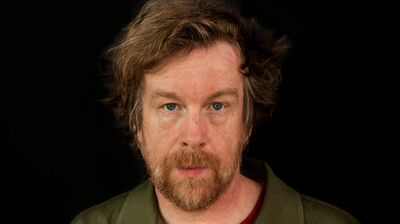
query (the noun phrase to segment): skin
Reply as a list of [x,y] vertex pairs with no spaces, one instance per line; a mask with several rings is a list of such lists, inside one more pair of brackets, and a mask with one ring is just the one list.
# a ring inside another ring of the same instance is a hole
[[[202,47],[194,49],[189,54],[177,55],[167,60],[155,71],[145,75],[143,98],[143,123],[142,128],[138,133],[138,137],[145,160],[153,175],[159,175],[162,161],[180,150],[203,150],[219,160],[221,173],[226,176],[233,175],[232,180],[226,190],[207,208],[197,211],[188,212],[177,206],[169,200],[156,188],[156,193],[161,213],[168,223],[239,223],[246,218],[256,203],[261,190],[260,185],[252,180],[240,174],[239,165],[241,159],[235,159],[235,155],[242,150],[243,143],[248,137],[243,128],[243,76],[240,72],[241,57],[238,49],[226,42],[219,41],[206,48]],[[192,167],[190,168],[175,168],[170,171],[170,177],[182,180],[189,178],[203,178],[213,174],[207,167]],[[237,163],[233,171],[231,163]]]

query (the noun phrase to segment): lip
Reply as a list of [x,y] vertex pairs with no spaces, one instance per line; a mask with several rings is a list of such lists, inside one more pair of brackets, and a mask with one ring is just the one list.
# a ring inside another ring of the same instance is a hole
[[180,168],[178,169],[181,174],[188,176],[195,176],[199,175],[205,171],[205,168],[199,167],[195,167],[197,168]]

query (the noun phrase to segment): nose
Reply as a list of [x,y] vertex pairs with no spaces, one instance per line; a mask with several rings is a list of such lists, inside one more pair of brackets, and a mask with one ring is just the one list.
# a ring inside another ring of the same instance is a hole
[[204,120],[199,112],[192,112],[194,113],[190,113],[187,119],[185,126],[183,130],[182,141],[181,145],[185,148],[195,149],[199,149],[203,148],[206,144],[206,125]]

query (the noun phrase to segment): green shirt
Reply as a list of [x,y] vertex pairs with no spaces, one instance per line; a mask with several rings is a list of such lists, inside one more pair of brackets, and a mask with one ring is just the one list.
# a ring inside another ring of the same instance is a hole
[[[276,177],[267,164],[263,161],[251,159],[243,159],[241,170],[244,175],[255,180],[264,180],[266,183],[266,190],[262,207],[255,224],[356,224],[360,223],[346,212],[329,204],[300,194]],[[148,180],[143,183],[131,191],[118,196],[105,202],[85,210],[72,220],[72,224],[134,224],[138,223],[142,224],[161,224],[165,223],[159,211],[157,201],[152,183]]]

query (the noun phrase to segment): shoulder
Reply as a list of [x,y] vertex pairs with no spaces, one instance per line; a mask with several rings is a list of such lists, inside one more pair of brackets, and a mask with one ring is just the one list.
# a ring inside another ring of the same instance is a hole
[[80,213],[72,220],[72,224],[101,224],[116,223],[121,210],[127,198],[129,193],[124,193],[102,203],[89,208],[85,210]]
[[322,201],[307,196],[301,195],[302,200],[303,204],[305,224],[317,224],[321,223],[326,224],[360,224],[360,222],[358,221],[348,213],[345,211],[332,205]]
[[102,203],[89,208],[80,213],[72,220],[71,224],[101,224],[134,223],[150,223],[145,220],[154,220],[158,212],[158,211],[155,205],[155,198],[153,186],[150,181],[147,180],[130,191],[119,195]]

